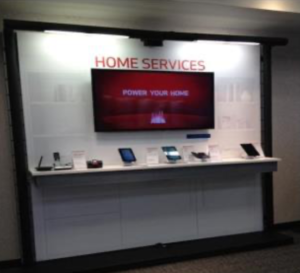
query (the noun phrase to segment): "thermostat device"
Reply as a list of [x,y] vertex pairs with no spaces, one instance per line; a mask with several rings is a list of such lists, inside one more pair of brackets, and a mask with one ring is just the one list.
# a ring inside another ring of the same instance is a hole
[[118,149],[122,160],[125,164],[130,164],[134,162],[136,162],[136,158],[131,148],[120,148]]
[[171,162],[177,162],[175,161],[180,160],[182,159],[178,151],[175,146],[163,146],[162,149],[167,159]]

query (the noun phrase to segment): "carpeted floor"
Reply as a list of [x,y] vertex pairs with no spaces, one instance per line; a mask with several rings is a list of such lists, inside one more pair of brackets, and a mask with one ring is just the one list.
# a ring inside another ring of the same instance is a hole
[[293,236],[295,240],[295,244],[286,246],[265,249],[226,255],[214,257],[206,258],[170,264],[138,269],[124,271],[120,271],[117,273],[195,273],[270,273],[300,273],[300,233],[291,231],[285,233]]
[[[116,272],[119,273],[300,273],[300,229],[298,230],[281,232],[294,237],[295,241],[295,244],[284,246],[251,251],[212,257],[204,258],[181,262],[142,268]],[[18,268],[13,269],[0,269],[1,273],[42,273],[44,272]],[[97,272],[101,273],[101,271],[92,271]]]

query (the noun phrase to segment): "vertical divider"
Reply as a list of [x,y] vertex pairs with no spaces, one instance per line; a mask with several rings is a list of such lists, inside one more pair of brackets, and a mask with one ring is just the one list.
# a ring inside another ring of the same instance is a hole
[[13,136],[17,185],[18,205],[20,224],[21,246],[21,257],[23,265],[32,265],[35,260],[35,256],[32,215],[31,197],[30,184],[28,170],[28,165],[26,145],[26,141],[22,99],[20,76],[16,32],[8,27],[4,29],[4,41],[7,64],[7,77],[9,89],[9,93]]
[[[266,156],[272,157],[273,153],[272,142],[272,45],[263,45],[261,48],[261,114],[261,121],[262,143],[263,148]],[[268,231],[272,229],[274,225],[273,183],[273,177],[272,173],[267,173],[262,175],[262,187],[263,209],[263,218],[264,230]]]

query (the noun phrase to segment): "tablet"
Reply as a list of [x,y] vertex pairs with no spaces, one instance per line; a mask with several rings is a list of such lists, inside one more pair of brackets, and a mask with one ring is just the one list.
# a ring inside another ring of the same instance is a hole
[[136,162],[136,159],[134,154],[131,148],[120,148],[118,149],[123,162],[125,163],[129,163]]
[[162,147],[162,149],[165,155],[169,161],[174,161],[172,162],[179,160],[181,160],[181,157],[178,151],[175,146],[166,146]]
[[245,152],[246,152],[247,156],[251,157],[255,157],[260,156],[259,152],[258,152],[254,146],[255,145],[248,143],[250,144],[241,144],[241,146]]

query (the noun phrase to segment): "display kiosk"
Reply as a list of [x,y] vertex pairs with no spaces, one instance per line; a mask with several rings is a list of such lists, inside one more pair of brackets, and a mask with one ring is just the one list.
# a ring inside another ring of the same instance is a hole
[[[138,265],[146,265],[226,252],[292,243],[292,238],[273,232],[272,172],[277,171],[280,159],[272,157],[271,112],[271,47],[288,43],[286,39],[159,32],[10,21],[5,21],[4,28],[16,162],[21,221],[23,256],[24,264],[33,266],[46,272],[62,268],[67,272],[84,270],[129,268]],[[36,169],[42,156],[45,166],[52,166],[54,153],[60,153],[60,164],[69,166],[75,153],[78,169],[58,170]],[[265,151],[265,156],[243,159],[241,143],[254,143]],[[177,160],[169,165],[161,147],[171,153],[176,151]],[[126,40],[113,37],[109,40],[98,37],[99,33],[129,36]],[[82,31],[81,36],[53,33],[53,30]],[[87,169],[82,159],[100,162],[97,168]],[[151,40],[165,40],[160,48],[151,46]],[[208,147],[213,147],[212,158],[207,157]],[[192,154],[205,155],[205,159],[193,157]],[[123,163],[127,160],[135,163],[128,166]]]

